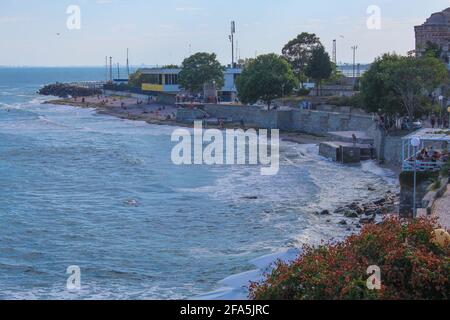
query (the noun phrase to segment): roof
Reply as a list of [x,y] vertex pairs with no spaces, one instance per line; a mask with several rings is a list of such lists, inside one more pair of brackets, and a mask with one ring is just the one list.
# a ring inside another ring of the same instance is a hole
[[415,137],[416,137],[423,141],[445,141],[450,142],[450,129],[436,129],[424,128],[409,135],[402,138],[402,140],[409,140]]

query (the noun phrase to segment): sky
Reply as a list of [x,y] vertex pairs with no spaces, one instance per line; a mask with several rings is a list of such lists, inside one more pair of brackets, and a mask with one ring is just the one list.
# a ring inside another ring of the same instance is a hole
[[[105,56],[112,56],[115,62],[126,64],[126,49],[130,48],[130,64],[135,65],[155,65],[178,64],[192,52],[214,52],[223,64],[231,64],[231,45],[228,38],[231,20],[236,21],[236,36],[238,56],[244,58],[267,53],[280,53],[284,44],[301,32],[316,33],[331,55],[333,39],[337,39],[337,62],[352,62],[352,46],[357,45],[357,63],[368,63],[385,52],[395,52],[405,54],[414,48],[414,26],[422,24],[432,13],[450,7],[450,0],[258,0],[41,0],[0,0],[0,66],[104,66]],[[77,6],[80,10],[80,28],[75,28],[73,11],[67,12],[69,6]]]

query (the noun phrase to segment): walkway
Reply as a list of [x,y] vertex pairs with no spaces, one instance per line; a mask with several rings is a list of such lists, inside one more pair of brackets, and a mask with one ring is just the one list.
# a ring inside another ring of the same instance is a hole
[[439,224],[448,229],[450,229],[450,185],[448,185],[446,194],[440,199],[437,200],[434,207],[434,214],[439,217]]

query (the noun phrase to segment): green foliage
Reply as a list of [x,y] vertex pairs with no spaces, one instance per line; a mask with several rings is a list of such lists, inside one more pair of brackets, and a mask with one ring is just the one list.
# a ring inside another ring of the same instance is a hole
[[239,99],[244,103],[255,103],[259,100],[263,100],[269,107],[274,99],[281,98],[283,95],[288,96],[298,84],[297,80],[288,62],[276,54],[260,55],[257,59],[251,61],[244,69],[242,73],[237,79],[236,84],[239,94]]
[[182,88],[191,92],[192,93],[201,93],[205,84],[215,82],[217,88],[221,88],[224,83],[224,69],[218,61],[217,62],[216,54],[202,53],[197,53],[185,59],[182,64],[182,69],[179,75],[179,83]]
[[333,66],[329,54],[325,50],[324,46],[319,46],[313,50],[310,62],[307,66],[306,71],[306,75],[314,80],[316,84],[317,91],[319,94],[320,86],[322,81],[330,78],[332,74],[333,70]]
[[327,101],[328,104],[338,106],[344,106],[358,108],[362,108],[364,107],[364,103],[363,103],[361,94],[358,93],[350,97],[330,97]]
[[450,175],[450,162],[446,162],[448,163],[445,163],[441,170],[440,175],[441,173],[441,176],[445,177],[449,177]]
[[[250,287],[250,297],[257,300],[393,300],[435,299],[446,300],[450,297],[450,245],[440,246],[434,243],[433,232],[436,227],[435,220],[421,219],[406,221],[395,218],[387,218],[380,224],[366,225],[360,234],[352,236],[342,243],[323,245],[317,248],[306,246],[300,256],[290,264],[278,263],[273,271],[260,283],[253,283]],[[367,268],[374,265],[381,269],[381,290],[369,290],[367,283]]]
[[141,89],[143,83],[150,83],[152,79],[152,75],[144,74],[143,75],[140,71],[136,71],[136,72],[130,75],[129,78],[129,86],[132,87]]
[[430,41],[427,41],[424,55],[428,57],[431,57],[439,59],[440,58],[442,54],[442,50],[440,46],[437,44]]
[[308,81],[305,73],[307,66],[310,62],[314,50],[318,47],[322,47],[322,45],[319,38],[314,34],[303,32],[294,39],[290,41],[283,47],[282,52],[283,56],[291,65],[298,80],[302,83]]
[[438,59],[431,57],[420,58],[399,56],[395,54],[386,54],[376,60],[369,70],[364,75],[361,80],[361,91],[364,103],[369,112],[377,112],[380,110],[385,113],[392,115],[397,113],[401,115],[408,115],[411,119],[423,112],[428,111],[423,107],[427,107],[429,101],[428,94],[448,81],[448,73],[444,64]]

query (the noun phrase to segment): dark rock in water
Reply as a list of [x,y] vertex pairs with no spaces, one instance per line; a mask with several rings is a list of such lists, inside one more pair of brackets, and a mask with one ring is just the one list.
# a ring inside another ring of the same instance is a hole
[[60,83],[53,84],[47,85],[42,88],[38,91],[38,94],[48,96],[54,96],[62,98],[66,98],[70,96],[73,97],[85,97],[94,95],[98,95],[102,94],[102,90],[98,89],[81,87],[73,85]]
[[256,196],[248,196],[246,197],[242,197],[242,199],[251,200],[256,200],[259,198]]
[[387,199],[383,198],[381,199],[380,199],[376,201],[374,201],[374,204],[377,205],[377,206],[382,205],[387,201],[385,200]]
[[362,217],[359,222],[361,223],[359,224],[370,224],[374,222],[375,220],[375,216],[371,216],[369,217]]
[[382,210],[378,208],[374,210],[369,210],[364,213],[366,217],[367,216],[371,216],[382,215]]
[[319,214],[322,215],[330,215],[330,211],[328,210],[324,210]]
[[369,186],[368,189],[368,191],[376,191],[376,188],[375,188],[371,186]]
[[345,212],[344,215],[345,217],[350,218],[358,218],[358,216],[359,216],[357,212],[353,210],[349,210]]
[[338,223],[341,225],[348,225],[347,221],[346,220],[342,220]]
[[360,207],[358,203],[355,202],[348,206],[349,209],[354,210],[355,210]]
[[339,214],[344,213],[347,209],[343,207],[341,207],[337,209],[333,212],[336,214]]

